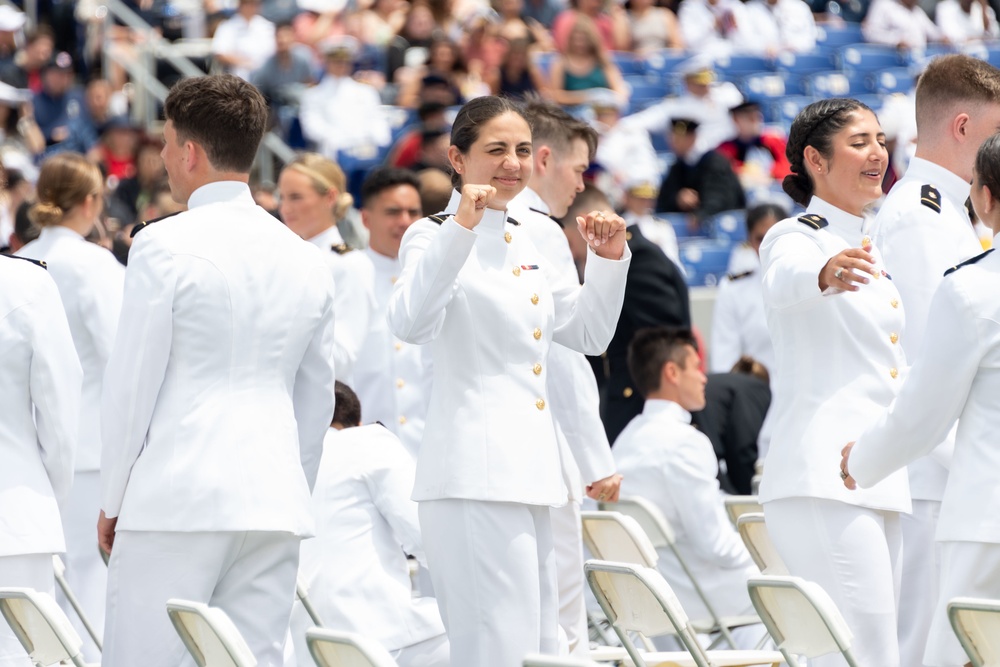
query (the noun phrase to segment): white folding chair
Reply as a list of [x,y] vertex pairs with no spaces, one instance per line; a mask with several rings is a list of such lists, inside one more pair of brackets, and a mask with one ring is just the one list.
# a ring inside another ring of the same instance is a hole
[[771,540],[762,513],[748,513],[739,517],[737,521],[737,529],[748,551],[762,573],[781,576],[790,574],[787,569]]
[[851,651],[853,636],[841,614],[828,594],[817,584],[797,577],[761,575],[747,580],[751,600],[777,647],[785,657],[789,667],[798,667],[796,656],[816,657],[837,652],[842,654],[849,667],[860,667]]
[[530,655],[525,657],[523,663],[523,667],[601,667],[598,663],[587,660],[575,658],[546,656],[538,655]]
[[[694,629],[669,585],[655,569],[632,564],[590,560],[585,563],[585,571],[590,586],[636,667],[648,667],[666,664],[677,667],[740,667],[752,665],[777,665],[785,659],[778,651],[742,650],[704,650]],[[668,634],[675,635],[687,652],[649,652],[641,650],[631,638],[629,632],[648,638]]]
[[[732,648],[737,648],[730,629],[761,623],[760,619],[753,615],[731,616],[724,617],[718,614],[681,554],[677,548],[675,534],[668,521],[656,506],[642,497],[619,498],[618,503],[600,503],[601,510],[615,510],[614,514],[624,515],[633,519],[634,523],[622,532],[636,541],[641,533],[633,529],[637,523],[646,537],[646,542],[655,548],[668,548],[678,562],[709,615],[708,619],[696,619],[691,622],[699,634],[720,634],[711,644],[712,648],[724,641]],[[596,551],[588,541],[587,545],[596,559],[618,562],[627,562],[654,568],[657,561],[642,560],[619,557],[621,545],[602,543]],[[646,547],[636,546],[637,551],[645,551]],[[610,521],[618,521],[617,517],[606,517]],[[583,531],[586,541],[587,531],[586,524]]]
[[948,603],[948,615],[953,629],[963,648],[969,657],[973,667],[1000,667],[1000,600],[994,600],[963,597],[956,597]]
[[53,554],[53,567],[55,580],[70,605],[80,620],[85,629],[99,650],[103,650],[102,639],[98,634],[93,627],[79,602],[65,578],[66,567],[59,555]]
[[296,595],[308,615],[314,624],[319,627],[325,627],[317,611],[310,601],[308,597],[307,587],[300,581],[296,581]]
[[0,588],[0,611],[34,664],[44,667],[57,664],[71,664],[77,667],[88,667],[81,653],[82,641],[62,610],[50,595],[27,588]]
[[225,612],[202,603],[176,599],[169,599],[166,604],[168,614],[173,625],[198,667],[255,667],[258,663],[239,631]]
[[318,667],[398,667],[396,662],[382,646],[371,640],[354,633],[318,628],[310,628],[306,634],[306,640],[313,658]]
[[734,495],[725,497],[724,503],[727,514],[735,527],[740,516],[749,513],[762,513],[763,509],[756,495]]

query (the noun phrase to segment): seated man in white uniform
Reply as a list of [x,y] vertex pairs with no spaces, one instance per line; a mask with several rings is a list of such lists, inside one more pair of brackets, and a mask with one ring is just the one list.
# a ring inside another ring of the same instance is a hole
[[[391,653],[399,667],[448,667],[450,649],[435,599],[412,597],[406,554],[414,555],[425,567],[416,503],[410,500],[415,472],[415,462],[396,436],[379,423],[360,427],[361,406],[356,395],[346,384],[336,382],[336,408],[326,440],[313,497],[316,537],[301,544],[299,580],[308,589],[309,599],[326,627],[356,632],[378,642]],[[301,605],[295,604],[291,624],[299,667],[310,667],[314,664],[304,641],[305,630],[314,625]]]
[[[717,613],[723,616],[743,615],[752,610],[745,582],[758,571],[738,534],[726,516],[717,478],[718,464],[710,439],[690,425],[691,412],[704,408],[706,376],[700,370],[696,342],[689,330],[657,327],[639,330],[630,344],[627,361],[635,385],[646,399],[642,414],[634,418],[616,440],[612,451],[619,471],[629,482],[629,495],[646,499],[657,506],[675,531],[678,550]],[[690,619],[709,617],[704,604],[673,554],[668,549],[659,549],[658,568],[673,589]],[[734,631],[734,639],[744,648],[753,648],[764,629],[756,625]]]

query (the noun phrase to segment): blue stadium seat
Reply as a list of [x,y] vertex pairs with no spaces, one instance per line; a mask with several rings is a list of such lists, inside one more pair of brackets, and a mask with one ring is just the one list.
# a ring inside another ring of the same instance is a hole
[[634,113],[661,101],[668,94],[669,90],[665,83],[655,79],[651,80],[644,75],[630,75],[625,77],[626,83],[631,87],[629,112]]
[[688,214],[676,212],[657,212],[652,215],[656,218],[669,222],[673,228],[678,239],[689,239],[693,238],[706,239],[707,237],[701,236],[694,233],[687,226]]
[[829,26],[831,25],[818,26],[818,44],[827,45],[837,47],[853,44],[864,43],[864,38],[860,24],[845,24],[841,26]]
[[665,49],[648,54],[645,58],[644,63],[646,73],[656,73],[661,79],[665,79],[667,75],[674,74],[678,65],[691,57],[690,53],[681,50]]
[[536,65],[543,76],[547,77],[550,71],[552,63],[558,55],[558,53],[554,51],[548,52],[537,52],[532,56]]
[[746,211],[742,209],[719,212],[702,222],[702,226],[708,229],[711,237],[716,240],[723,241],[733,244],[741,243],[747,240],[746,217]]
[[783,74],[773,73],[759,73],[745,76],[736,82],[738,87],[745,97],[757,101],[780,98],[787,94],[786,85],[786,78]]
[[787,130],[798,113],[806,106],[816,100],[809,96],[786,96],[784,99],[777,101],[777,107],[773,112],[775,120],[767,122],[780,123],[787,133]]
[[645,61],[628,52],[613,51],[611,54],[612,61],[619,69],[624,76],[635,75],[641,75],[645,73]]
[[907,56],[894,47],[870,44],[844,46],[838,53],[838,63],[841,70],[845,72],[872,72],[880,69],[900,67],[908,65]]
[[873,110],[877,114],[881,111],[885,100],[883,96],[875,93],[869,93],[865,94],[861,94],[853,95],[853,97]]
[[827,71],[833,68],[834,64],[829,54],[819,53],[799,53],[783,52],[775,62],[776,71],[798,74],[808,74],[820,71]]
[[733,245],[727,242],[722,242],[712,239],[698,239],[691,238],[678,240],[681,264],[685,270],[687,284],[692,287],[717,285],[726,274],[729,260],[732,251]]
[[807,76],[805,82],[807,92],[815,98],[821,98],[854,96],[870,92],[865,73],[848,73],[837,71],[815,73]]
[[745,55],[720,56],[715,62],[715,69],[720,75],[729,80],[753,73],[772,71],[773,70],[771,61],[761,56]]
[[873,73],[868,75],[871,83],[870,88],[879,94],[907,93],[912,89],[915,84],[915,77],[908,68],[890,68]]

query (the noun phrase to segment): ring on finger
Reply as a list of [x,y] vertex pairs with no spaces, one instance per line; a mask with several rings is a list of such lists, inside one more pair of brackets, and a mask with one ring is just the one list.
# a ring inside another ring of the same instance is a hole
[[839,280],[842,279],[843,274],[845,270],[841,267],[836,269],[834,273],[834,277]]
[[840,472],[840,476],[842,480],[846,480],[849,476],[847,472],[842,469]]

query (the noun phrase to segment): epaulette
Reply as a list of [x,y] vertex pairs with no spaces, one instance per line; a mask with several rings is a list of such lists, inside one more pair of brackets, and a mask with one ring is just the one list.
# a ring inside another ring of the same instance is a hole
[[829,224],[825,218],[816,214],[806,214],[798,217],[798,221],[816,230],[819,230],[825,227]]
[[442,212],[437,214],[426,216],[433,221],[439,225],[444,223],[448,215]]
[[550,214],[540,210],[530,207],[529,206],[529,210],[545,216],[554,222],[562,228],[562,223],[560,219]]
[[728,274],[727,277],[730,282],[742,279],[750,276],[754,274],[754,270],[749,270],[734,274]]
[[965,266],[976,263],[994,251],[992,248],[980,254],[964,261],[951,268],[947,269],[943,276],[947,276],[952,273]]
[[44,261],[16,255],[3,255],[15,259],[27,261],[40,267],[47,270],[47,263]]
[[331,245],[331,251],[340,255],[346,254],[354,249],[346,243],[342,242],[341,244]]
[[934,186],[926,184],[921,187],[921,204],[929,208],[937,213],[941,213],[941,199],[939,191]]
[[134,226],[130,234],[130,238],[134,237],[142,230],[148,226],[174,216],[179,214],[181,212],[177,212],[169,214],[151,220],[140,222]]
[[506,220],[506,222],[512,225],[516,226],[520,226],[522,224],[513,218],[508,216]]

